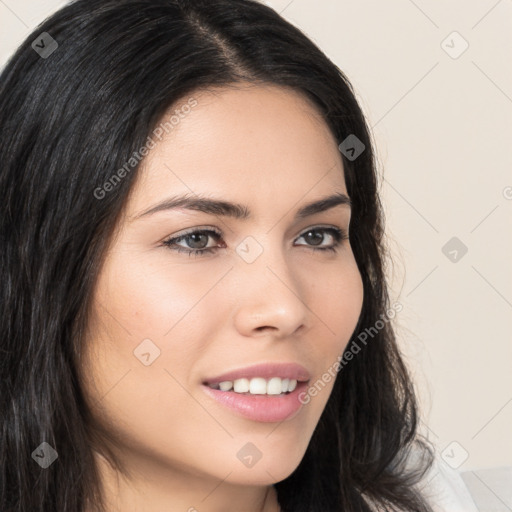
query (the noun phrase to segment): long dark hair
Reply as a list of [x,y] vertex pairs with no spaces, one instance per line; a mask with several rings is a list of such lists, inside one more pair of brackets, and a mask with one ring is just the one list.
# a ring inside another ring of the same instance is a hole
[[[417,432],[419,422],[414,388],[397,347],[391,323],[382,321],[390,307],[384,269],[387,253],[382,209],[379,199],[376,167],[370,134],[349,80],[305,35],[270,8],[252,0],[78,0],[65,6],[33,31],[7,63],[0,77],[0,242],[1,246],[0,379],[0,509],[4,512],[80,512],[92,504],[101,510],[99,475],[91,450],[93,424],[80,385],[79,362],[90,309],[91,292],[108,245],[137,173],[137,166],[111,186],[108,194],[96,193],[146,141],[170,106],[199,90],[247,82],[276,84],[301,92],[314,102],[339,143],[354,134],[366,148],[355,160],[341,152],[348,194],[352,198],[351,245],[364,285],[364,304],[353,338],[373,326],[372,340],[340,370],[331,395],[301,463],[289,477],[275,485],[283,512],[399,510],[426,512],[431,510],[415,486],[431,463],[432,449]],[[46,443],[57,450],[58,461],[45,469],[35,462],[39,451],[50,457]],[[413,471],[404,464],[413,446],[419,446],[426,457]]]

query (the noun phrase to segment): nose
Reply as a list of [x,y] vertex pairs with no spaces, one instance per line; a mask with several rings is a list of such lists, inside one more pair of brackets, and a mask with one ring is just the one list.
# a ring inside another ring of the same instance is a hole
[[309,328],[308,322],[310,311],[305,302],[305,282],[301,283],[299,269],[291,268],[281,250],[265,247],[261,255],[251,263],[247,263],[242,257],[236,264],[232,277],[235,281],[234,290],[236,308],[234,320],[236,328],[240,334],[247,336],[263,336],[270,335],[275,338],[285,338],[295,334],[300,330],[305,330]]

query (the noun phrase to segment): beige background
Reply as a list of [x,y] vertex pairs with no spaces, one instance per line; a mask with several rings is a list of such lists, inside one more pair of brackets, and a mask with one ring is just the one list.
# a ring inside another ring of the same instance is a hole
[[[267,3],[308,34],[351,79],[374,133],[379,157],[379,170],[384,176],[381,189],[386,211],[388,235],[394,259],[392,300],[399,300],[404,308],[397,316],[399,339],[416,379],[429,436],[443,454],[443,460],[461,471],[512,464],[512,259],[512,69],[509,64],[512,47],[512,0],[459,1],[407,0],[370,1],[310,0],[275,0]],[[56,1],[0,0],[0,62],[2,66],[18,44],[48,15],[65,3]],[[465,255],[450,246],[443,254],[442,248],[454,236],[469,249]]]

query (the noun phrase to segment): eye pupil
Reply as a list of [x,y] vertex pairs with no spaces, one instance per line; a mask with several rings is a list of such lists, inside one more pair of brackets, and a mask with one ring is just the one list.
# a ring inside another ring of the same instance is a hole
[[[309,231],[304,235],[312,245],[319,245],[322,243],[324,235],[318,231],[311,230],[313,231]],[[317,233],[311,237],[309,236],[313,233]]]
[[[189,244],[191,248],[196,249],[201,249],[207,246],[208,237],[209,236],[203,233],[192,233],[194,234],[187,235],[187,239],[197,239],[191,244]],[[203,238],[203,242],[206,242],[203,244],[199,243],[199,245],[193,245],[198,241],[196,240],[201,238],[202,237]]]

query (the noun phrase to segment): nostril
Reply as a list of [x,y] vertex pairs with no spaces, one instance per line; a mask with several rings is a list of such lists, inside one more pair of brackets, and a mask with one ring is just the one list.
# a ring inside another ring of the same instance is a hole
[[274,330],[277,328],[270,326],[261,326],[256,328],[256,330],[259,332],[269,329],[270,330]]

